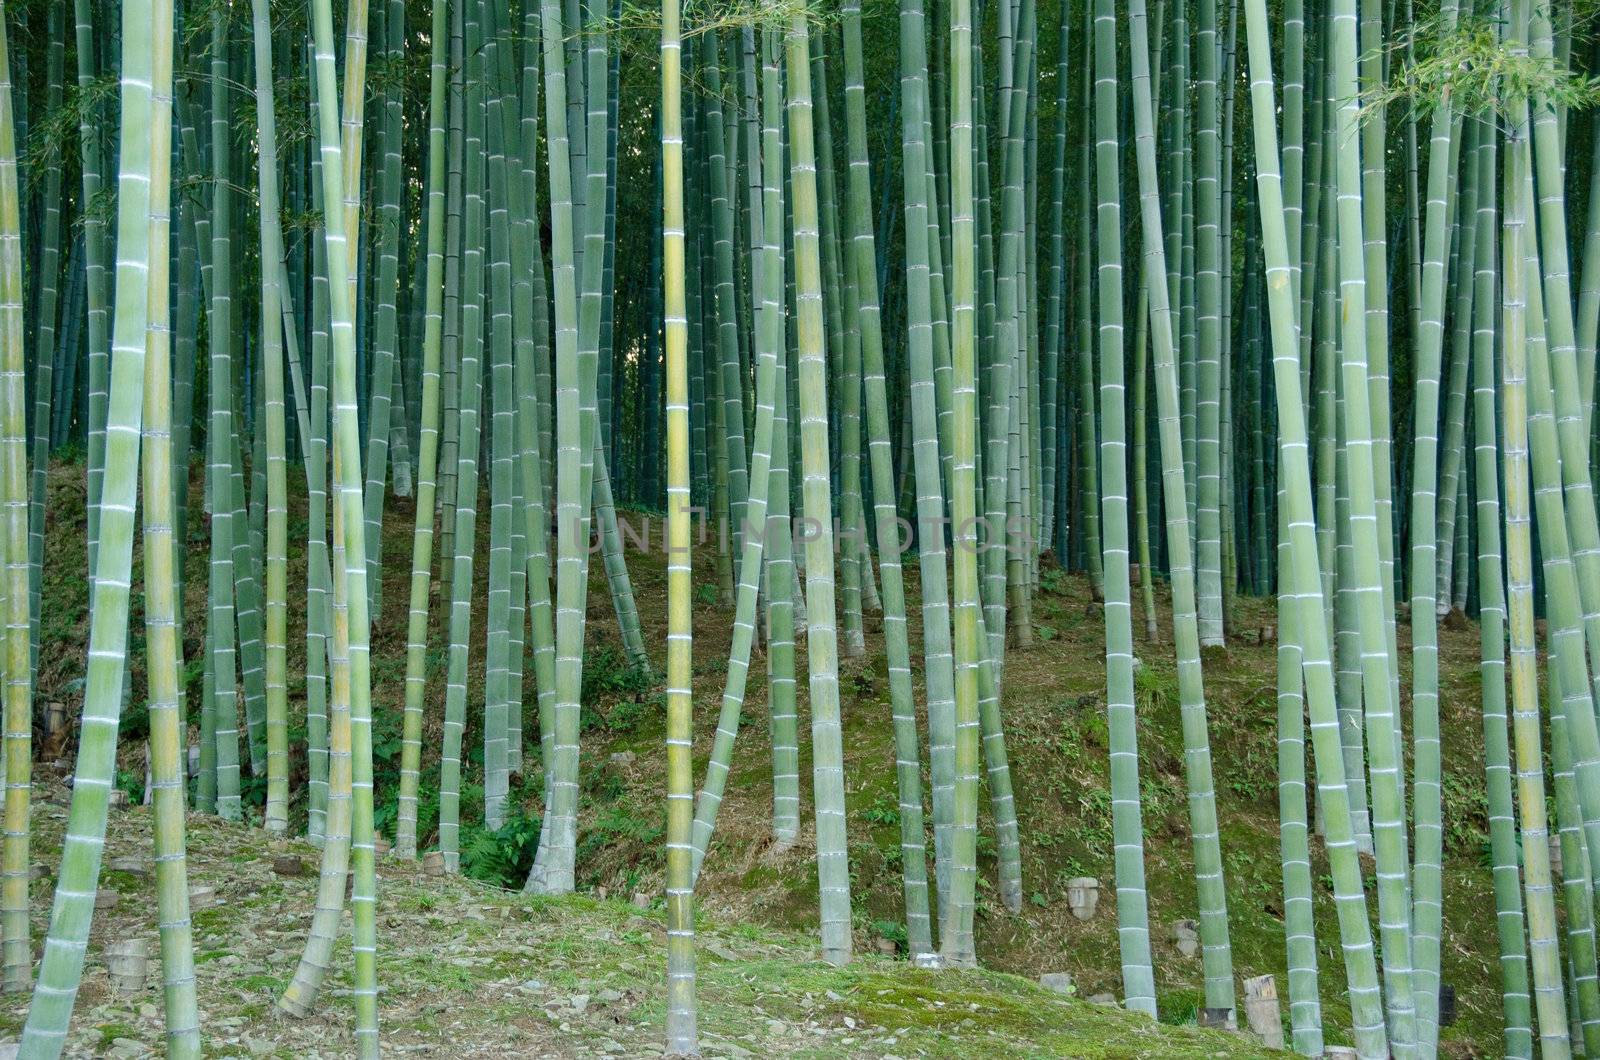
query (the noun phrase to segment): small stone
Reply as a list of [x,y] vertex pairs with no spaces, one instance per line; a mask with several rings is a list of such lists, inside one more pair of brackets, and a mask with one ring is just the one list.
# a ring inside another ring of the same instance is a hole
[[596,994],[596,998],[603,1003],[614,1003],[622,1000],[625,996],[622,991],[610,988],[607,988],[600,991]]
[[1087,1000],[1092,1004],[1101,1005],[1116,1006],[1118,1003],[1114,994],[1110,992],[1101,992],[1089,996]]
[[1073,978],[1069,972],[1051,972],[1041,974],[1038,979],[1039,984],[1046,989],[1059,993],[1070,995],[1075,994],[1076,988]]
[[[30,880],[34,880],[45,879],[51,877],[52,871],[46,864],[40,863],[34,863],[30,865],[29,874]],[[0,1060],[4,1060],[1,1056]]]
[[217,895],[215,886],[202,885],[190,887],[189,898],[191,912],[202,910],[217,904]]
[[576,994],[569,998],[569,1004],[573,1011],[580,1014],[586,1011],[591,999],[589,994]]
[[1199,951],[1200,945],[1197,921],[1186,919],[1175,922],[1173,926],[1174,938],[1180,953],[1186,957],[1193,957]]

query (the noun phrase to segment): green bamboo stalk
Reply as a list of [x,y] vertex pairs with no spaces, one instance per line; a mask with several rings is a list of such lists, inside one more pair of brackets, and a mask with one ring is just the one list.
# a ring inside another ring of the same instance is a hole
[[0,24],[0,410],[0,565],[3,569],[3,626],[0,641],[3,646],[3,728],[5,783],[5,836],[0,861],[0,926],[3,930],[4,989],[16,993],[30,986],[32,963],[29,897],[32,696],[29,517],[25,392],[24,284],[21,211],[17,157],[16,104],[6,29]]
[[1222,395],[1227,377],[1223,368],[1222,250],[1220,108],[1216,0],[1198,0],[1194,44],[1197,55],[1194,154],[1194,256],[1195,316],[1198,344],[1195,348],[1196,429],[1195,538],[1196,577],[1201,647],[1224,644],[1222,549],[1223,460]]
[[[791,345],[785,341],[779,363],[774,398],[774,425],[769,524],[776,528],[766,566],[768,703],[773,781],[773,835],[779,847],[786,848],[798,837],[800,809],[797,695],[795,672],[796,573],[793,556],[793,525],[791,507],[791,445],[788,407],[791,375],[788,367]],[[765,28],[762,41],[762,88],[763,160],[781,167],[775,179],[763,174],[763,223],[775,218],[779,225],[777,245],[781,265],[786,233],[783,163],[781,60],[777,30]],[[794,283],[791,270],[782,277],[785,292]]]
[[1526,303],[1523,244],[1528,219],[1521,187],[1529,167],[1526,119],[1513,124],[1506,138],[1503,167],[1505,193],[1502,226],[1501,389],[1505,493],[1504,506],[1511,703],[1531,974],[1541,1055],[1566,1057],[1570,1050],[1551,877],[1540,730],[1534,625],[1526,374]]
[[265,823],[268,831],[287,831],[289,785],[287,677],[287,511],[285,408],[283,377],[283,324],[278,266],[283,256],[279,215],[275,104],[273,95],[272,31],[267,0],[252,0],[258,141],[261,249],[262,253],[260,314],[266,421],[267,495],[264,674],[267,754],[267,803]]
[[458,377],[458,435],[452,544],[455,550],[452,564],[449,645],[441,766],[439,846],[450,872],[459,868],[460,795],[462,770],[461,747],[465,727],[478,486],[483,335],[484,237],[483,109],[480,88],[478,5],[464,5],[463,55],[467,56],[463,84],[463,217]]
[[[1411,518],[1413,523],[1410,563],[1412,655],[1413,806],[1415,837],[1412,895],[1413,990],[1419,1045],[1425,1055],[1436,1050],[1438,1037],[1440,944],[1443,922],[1443,842],[1442,753],[1439,712],[1439,653],[1436,608],[1438,570],[1437,523],[1439,393],[1444,335],[1444,306],[1450,233],[1454,228],[1455,178],[1460,151],[1460,125],[1448,86],[1431,120],[1426,187],[1425,245],[1421,249],[1415,384]],[[1441,33],[1454,30],[1458,4],[1445,0],[1441,7]]]
[[842,738],[840,727],[827,426],[822,275],[807,14],[801,12],[790,16],[786,36],[788,104],[797,304],[799,387],[804,514],[809,525],[806,537],[806,581],[808,658],[813,750],[813,776],[823,959],[836,966],[849,962],[851,951],[850,889],[845,816]]
[[[906,909],[908,948],[913,955],[932,952],[919,753],[896,504],[883,335],[880,315],[876,243],[870,211],[871,187],[868,153],[861,14],[858,0],[846,0],[842,7],[846,122],[850,166],[848,201],[849,256],[861,305],[860,326],[869,465],[882,592],[883,622],[896,753],[896,772],[901,832],[902,877]],[[773,337],[781,342],[781,329]]]
[[[100,210],[86,207],[83,211],[86,304],[88,455],[88,528],[89,570],[97,570],[100,517],[98,509],[104,473],[108,359],[110,336],[110,308],[107,295],[109,251],[105,223]],[[104,178],[99,112],[87,105],[80,110],[79,145],[83,204],[94,204],[101,196]],[[96,67],[95,26],[91,0],[74,0],[76,67],[80,96],[93,92],[99,74]]]
[[[543,0],[541,26],[544,44],[545,87],[556,333],[556,471],[557,525],[555,701],[553,705],[547,771],[547,827],[541,832],[540,851],[526,887],[531,890],[560,894],[572,890],[576,836],[578,705],[581,677],[589,497],[583,475],[584,454],[589,447],[583,408],[589,366],[582,362],[576,257],[575,218],[571,179],[573,169],[568,137],[568,83],[560,58],[564,33],[560,12],[554,0]],[[584,280],[592,271],[597,278],[601,262],[586,260]]]
[[1139,182],[1145,246],[1163,468],[1163,494],[1167,515],[1167,545],[1173,596],[1174,645],[1176,652],[1189,807],[1198,897],[1207,1007],[1233,1012],[1233,987],[1225,892],[1200,658],[1200,644],[1182,452],[1179,381],[1168,288],[1160,282],[1167,273],[1159,205],[1149,84],[1148,44],[1136,42],[1133,47],[1136,141],[1139,152]]
[[[360,466],[360,434],[356,414],[355,342],[349,270],[348,202],[359,194],[359,170],[344,166],[336,122],[342,117],[349,135],[350,107],[318,109],[332,336],[333,470],[336,488],[334,590],[334,722],[330,736],[329,836],[324,853],[317,911],[296,976],[278,1003],[285,1011],[302,1016],[315,1001],[325,974],[342,901],[345,848],[334,826],[334,799],[343,794],[340,706],[348,702],[349,848],[353,864],[352,925],[353,975],[358,1051],[363,1058],[378,1056],[375,907],[376,899],[373,829],[369,622]],[[320,0],[313,8],[318,99],[330,102],[335,96],[336,75],[330,3]],[[366,12],[361,0],[354,0],[346,30],[364,38]],[[361,79],[361,58],[346,46],[346,90]],[[347,210],[338,209],[342,191]]]
[[1094,27],[1095,84],[1094,109],[1097,206],[1099,327],[1097,356],[1101,369],[1101,443],[1107,696],[1118,928],[1125,1007],[1154,1016],[1157,1010],[1151,951],[1139,780],[1131,590],[1129,574],[1126,426],[1124,373],[1121,176],[1118,155],[1120,132],[1118,108],[1117,25],[1113,0],[1096,0]]
[[[53,398],[58,339],[59,283],[61,272],[62,166],[49,166],[44,181],[38,276],[37,322],[35,330],[33,435],[31,441],[31,486],[28,524],[30,665],[37,666],[42,594],[42,577]],[[47,57],[47,109],[54,114],[63,105],[66,0],[54,0],[49,10]]]
[[433,545],[440,411],[440,366],[443,324],[445,205],[447,0],[437,0],[432,4],[428,157],[426,196],[426,264],[421,406],[415,524],[413,536],[408,615],[405,700],[402,728],[402,750],[395,847],[401,857],[415,857],[417,837],[417,807],[426,685],[426,647],[429,615],[431,562]]
[[216,747],[216,812],[229,821],[242,819],[239,772],[236,622],[237,549],[235,538],[239,523],[234,517],[232,374],[232,191],[229,178],[230,146],[227,98],[226,24],[221,10],[213,13],[211,34],[212,116],[212,281],[208,320],[210,413],[207,434],[212,529],[209,590],[212,697],[210,703]]
[[[168,281],[170,230],[170,181],[163,176],[171,164],[172,53],[168,44],[156,45],[151,113],[151,153],[153,178],[150,196],[150,265],[143,397],[142,482],[143,497],[145,610],[149,723],[150,780],[167,1049],[171,1057],[199,1058],[201,1047],[185,852],[185,726],[183,714],[177,573],[188,553],[174,534],[176,492],[187,485],[187,477],[174,477],[174,470],[187,471],[188,463],[174,461],[172,434],[171,334]],[[155,16],[163,25],[171,21],[171,6],[163,0]]]
[[[689,443],[684,186],[680,18],[678,0],[665,0],[662,6],[661,87],[663,278],[667,443],[669,623],[667,658],[668,714],[668,973],[667,1052],[680,1055],[697,1054],[691,829],[693,812],[692,738],[692,612]],[[549,61],[558,45],[546,35],[547,81],[560,76]],[[548,116],[550,130],[565,129],[565,114],[551,107]],[[552,165],[552,196],[559,194],[560,176]],[[546,18],[555,12],[553,0],[544,0]]]
[[[1375,322],[1387,321],[1386,303],[1376,296],[1369,308],[1367,287],[1382,280],[1382,268],[1374,270],[1369,246],[1383,234],[1370,232],[1371,160],[1364,157],[1370,148],[1363,133],[1362,151],[1340,150],[1337,162],[1339,270],[1342,320],[1366,320],[1366,328],[1343,327],[1340,338],[1342,419],[1349,485],[1353,572],[1352,586],[1360,641],[1373,830],[1378,866],[1379,920],[1391,1045],[1398,1055],[1411,1055],[1416,1033],[1411,981],[1408,863],[1396,702],[1391,689],[1393,659],[1384,588],[1393,569],[1385,560],[1393,545],[1379,540],[1389,532],[1383,499],[1388,489],[1387,449],[1378,439],[1388,433],[1383,403],[1372,400],[1376,391],[1386,392],[1386,348],[1374,341]],[[1338,0],[1333,10],[1332,65],[1334,98],[1338,100],[1334,132],[1340,142],[1351,143],[1358,134],[1356,87],[1357,50],[1354,0]]]
[[949,7],[950,89],[951,286],[952,454],[950,515],[953,531],[954,724],[951,741],[953,782],[951,795],[948,886],[941,886],[940,929],[941,957],[954,965],[975,963],[973,925],[976,872],[976,829],[979,746],[978,669],[988,650],[983,640],[977,547],[977,352],[977,231],[975,219],[973,119],[973,24],[970,0],[951,0]]
[[[1280,173],[1266,4],[1260,0],[1245,3],[1259,210],[1266,264],[1280,443],[1280,481],[1283,485],[1280,531],[1287,530],[1293,576],[1279,591],[1294,595],[1300,605],[1293,630],[1300,654],[1329,865],[1332,876],[1357,1049],[1363,1058],[1388,1056],[1386,1026],[1363,886],[1363,872],[1345,773],[1318,555],[1299,359],[1300,354]],[[1296,1046],[1308,1049],[1318,1045],[1321,1030],[1308,1011],[1296,1023]],[[1299,705],[1294,705],[1293,730],[1299,730]],[[1310,898],[1303,876],[1298,897]],[[1290,893],[1286,845],[1286,903]]]
[[[372,349],[365,452],[364,522],[367,544],[368,580],[374,618],[381,614],[381,525],[390,449],[394,387],[403,373],[397,371],[397,347],[399,336],[398,298],[402,218],[403,78],[387,78],[375,100],[382,114],[377,134],[382,157],[377,167],[377,230],[375,238],[378,263],[374,288],[377,304],[372,319]],[[404,5],[391,2],[385,5],[379,44],[394,59],[404,58]]]
[[[166,254],[166,245],[151,245],[152,188],[168,179],[165,143],[154,131],[156,92],[169,97],[173,30],[171,6],[133,0],[122,7],[121,113],[117,213],[117,267],[100,529],[102,534],[92,581],[88,667],[72,796],[48,937],[21,1041],[21,1056],[60,1056],[81,979],[103,851],[110,791],[114,777],[118,722],[126,668],[134,514],[137,491],[152,250]],[[6,239],[0,247],[0,304],[14,307],[6,328],[6,371],[20,370],[22,266],[20,240]],[[16,158],[8,54],[0,54],[0,161]],[[15,233],[19,213],[15,167],[0,164],[0,223]],[[8,461],[7,489],[15,497],[21,485],[14,461]],[[13,616],[21,602],[9,592]],[[18,646],[8,643],[12,661]],[[7,513],[13,528],[18,515]]]
[[1504,1048],[1507,1056],[1532,1057],[1533,1034],[1513,792],[1511,753],[1507,733],[1505,639],[1506,609],[1500,523],[1499,468],[1500,453],[1496,423],[1495,317],[1497,280],[1495,234],[1497,211],[1494,191],[1496,136],[1482,135],[1473,162],[1480,194],[1476,218],[1472,358],[1475,441],[1474,451],[1479,579],[1479,615],[1486,784],[1504,1022]]

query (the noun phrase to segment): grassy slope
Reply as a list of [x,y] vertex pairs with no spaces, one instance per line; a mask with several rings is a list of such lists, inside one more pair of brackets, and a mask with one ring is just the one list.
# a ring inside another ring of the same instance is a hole
[[[1072,971],[1084,994],[1118,989],[1100,617],[1081,578],[1048,573],[1034,610],[1042,635],[1037,648],[1008,656],[1006,721],[1024,843],[1025,906],[1019,917],[1004,912],[992,888],[992,848],[986,841],[979,925],[980,956],[987,967],[1028,976],[1051,970]],[[1205,666],[1237,974],[1276,973],[1284,990],[1276,821],[1274,647],[1255,643],[1257,630],[1272,621],[1268,602],[1240,599],[1230,650],[1208,654]],[[659,700],[608,666],[619,642],[598,563],[589,606],[591,662],[587,682],[579,886],[623,895],[660,889],[663,772]],[[1444,1033],[1447,1056],[1495,1052],[1499,1018],[1489,880],[1480,855],[1484,812],[1475,627],[1441,631],[1447,830],[1445,981],[1456,986],[1460,1020]],[[815,926],[815,882],[809,833],[789,852],[771,850],[764,663],[755,661],[729,791],[700,888],[703,906],[716,920],[803,931]],[[1178,954],[1171,924],[1195,913],[1170,636],[1163,598],[1162,644],[1136,644],[1141,657],[1141,761],[1152,921],[1163,1021],[1192,1022],[1201,983],[1199,960]],[[898,936],[898,834],[882,639],[875,616],[868,615],[868,656],[843,665],[850,836],[859,948]],[[53,475],[41,698],[78,703],[84,621],[81,467],[66,465]],[[403,695],[404,616],[411,516],[409,501],[398,500],[385,523],[384,615],[374,634],[380,804],[392,801],[397,721]],[[709,751],[726,663],[730,617],[707,591],[696,609],[697,765]],[[1317,887],[1319,948],[1328,1039],[1342,1041],[1349,1020],[1326,876]],[[652,554],[628,556],[647,636],[658,663],[666,627],[659,523],[651,525]],[[191,508],[186,652],[195,659],[203,631],[205,539],[197,478]],[[442,699],[444,625],[436,585],[429,659],[428,748],[436,745]],[[1065,880],[1082,874],[1102,880],[1100,912],[1086,923],[1067,910]],[[290,583],[293,603],[304,586],[304,503],[291,502]],[[302,607],[290,607],[291,711],[303,709]],[[481,741],[481,651],[475,651],[467,747]],[[531,813],[539,786],[535,751],[517,791]],[[708,1031],[750,1007],[746,998],[707,1012]],[[710,547],[695,554],[697,584],[715,584]],[[481,645],[484,570],[480,562],[473,640]],[[524,724],[531,751],[538,721],[530,693]],[[1032,993],[1016,998],[1019,1016],[1040,1010]],[[658,969],[646,961],[638,983],[653,990]],[[779,964],[745,970],[759,980],[779,974]],[[141,770],[135,745],[124,753],[130,775]],[[310,899],[288,903],[284,914],[303,917]],[[278,946],[293,952],[301,923]],[[802,787],[808,787],[809,755],[802,751]],[[915,564],[906,568],[915,611]],[[901,964],[901,984],[917,981]],[[134,689],[144,688],[137,657]],[[476,813],[469,790],[463,812]],[[130,719],[138,731],[137,696]]]
[[[640,1055],[659,1050],[664,1019],[664,925],[659,903],[645,911],[619,900],[531,898],[461,878],[427,878],[415,863],[383,865],[379,912],[383,1031],[387,1049],[459,1056]],[[808,936],[708,918],[701,923],[702,1040],[707,1055],[904,1056],[1244,1057],[1260,1053],[1246,1041],[1216,1032],[1163,1026],[1127,1013],[1047,992],[1026,980],[994,971],[933,973],[875,955],[838,970],[821,964]],[[353,1047],[347,994],[348,938],[337,947],[327,1002],[305,1022],[278,1017],[272,1005],[292,974],[314,901],[316,852],[308,843],[269,841],[260,830],[243,831],[193,816],[190,847],[192,884],[215,886],[220,904],[194,914],[201,1012],[210,1056],[348,1055]],[[113,994],[100,956],[105,943],[134,936],[155,937],[154,888],[147,873],[107,871],[101,886],[122,896],[114,910],[97,916],[69,1054],[139,1056],[160,1048],[162,1029],[158,961],[142,996]],[[149,854],[149,812],[138,808],[114,811],[107,858]],[[37,805],[33,823],[40,858],[59,850],[67,791],[52,779],[38,789],[55,801]],[[0,1002],[0,1027],[8,1038],[22,1027],[26,996]],[[35,933],[42,935],[48,915],[50,880],[34,883]],[[275,875],[272,860],[280,853],[298,853],[308,871],[299,877]]]

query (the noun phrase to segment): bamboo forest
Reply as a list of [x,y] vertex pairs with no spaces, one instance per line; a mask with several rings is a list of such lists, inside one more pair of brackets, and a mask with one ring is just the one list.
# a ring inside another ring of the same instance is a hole
[[1600,1057],[1600,9],[1594,0],[57,0],[53,0],[0,1],[0,1057],[1255,1057]]

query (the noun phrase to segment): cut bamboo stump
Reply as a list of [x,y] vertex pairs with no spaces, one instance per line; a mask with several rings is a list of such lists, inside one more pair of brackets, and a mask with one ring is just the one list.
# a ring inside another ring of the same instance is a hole
[[288,877],[297,877],[305,875],[305,863],[299,855],[291,854],[282,854],[274,857],[273,864],[273,870],[278,875]]
[[132,875],[142,877],[148,874],[148,864],[139,856],[122,856],[111,859],[108,864],[108,870],[126,873]]
[[116,908],[120,900],[120,893],[111,889],[101,889],[96,892],[94,907],[96,912],[108,912]]
[[1079,877],[1068,880],[1067,893],[1069,909],[1078,920],[1086,921],[1093,918],[1097,908],[1099,896],[1099,880],[1089,877]]
[[1249,1028],[1270,1048],[1280,1049],[1284,1046],[1283,1027],[1275,981],[1273,975],[1263,975],[1244,980],[1245,1010]]
[[1352,1047],[1330,1045],[1325,1048],[1324,1056],[1326,1060],[1358,1060],[1358,1052]]
[[439,877],[446,875],[446,866],[444,856],[441,851],[430,851],[424,856],[423,865],[424,873],[429,876]]
[[126,809],[129,805],[129,796],[125,790],[114,788],[109,792],[109,806],[113,809]]
[[189,903],[191,912],[202,910],[214,906],[218,900],[215,886],[203,885],[191,887],[189,893]]
[[134,995],[144,992],[148,971],[148,944],[144,938],[123,939],[106,947],[106,965],[113,990],[119,994]]

